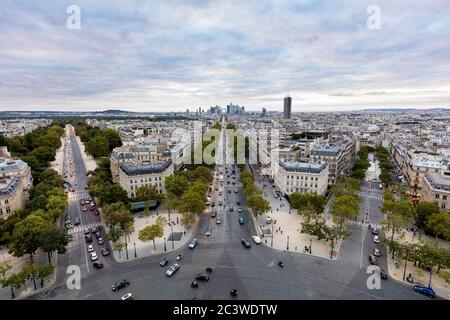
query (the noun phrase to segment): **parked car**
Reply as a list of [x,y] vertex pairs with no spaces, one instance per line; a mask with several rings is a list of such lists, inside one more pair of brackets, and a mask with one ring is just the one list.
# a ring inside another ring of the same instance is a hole
[[99,261],[98,262],[94,262],[93,265],[95,269],[102,269],[103,267],[103,263]]
[[239,207],[237,210],[238,212],[242,212],[242,208]]
[[128,286],[131,283],[125,279],[124,279],[119,282],[115,283],[112,287],[112,291],[117,291]]
[[380,243],[380,240],[378,235],[375,235],[373,239],[373,242],[376,243]]
[[195,275],[194,279],[198,281],[207,282],[209,281],[209,276],[205,274],[201,273],[200,273],[196,275]]
[[91,244],[89,245],[88,246],[87,251],[90,252],[94,251],[94,248],[92,244]]
[[134,300],[134,298],[132,294],[133,293],[128,293],[123,296],[121,298],[122,301],[129,300]]
[[160,266],[162,267],[166,265],[167,265],[168,261],[168,259],[167,258],[163,258],[160,262]]
[[374,226],[371,230],[372,235],[378,235],[379,233],[379,229],[375,227]]
[[241,204],[240,200],[237,200],[237,205],[240,205]]
[[413,290],[417,292],[425,295],[429,297],[434,298],[436,297],[435,291],[430,287],[426,287],[418,285],[414,285],[413,288]]
[[377,265],[378,263],[376,257],[373,255],[369,255],[369,261],[371,265]]
[[253,237],[252,235],[252,239],[256,244],[260,244],[262,242],[261,238],[255,235]]
[[84,234],[86,235],[90,235],[91,231],[90,232],[90,228],[88,228],[84,230]]
[[101,236],[99,239],[98,237],[98,244],[100,245],[104,244],[104,240]]
[[166,275],[169,277],[170,277],[177,272],[180,266],[179,264],[175,263],[166,271]]
[[104,257],[105,256],[109,255],[110,252],[109,251],[107,248],[103,248],[101,249],[101,253]]
[[190,249],[194,249],[198,243],[198,239],[195,238],[190,242],[189,247]]
[[243,217],[239,217],[239,224],[243,225],[245,222],[244,218]]
[[98,228],[97,227],[93,227],[91,230],[92,235],[93,234],[96,234],[98,232]]
[[101,237],[102,236],[100,232],[97,231],[95,234],[95,235],[97,239]]
[[247,239],[243,238],[242,240],[241,238],[241,242],[244,247],[248,249],[249,248],[251,248],[251,244]]
[[219,217],[217,217],[215,222],[217,223],[215,224],[221,224],[221,218]]
[[74,220],[74,225],[77,225],[75,226],[80,225],[80,221],[77,216]]
[[380,249],[376,248],[373,249],[373,254],[375,257],[379,257],[381,256],[381,252]]
[[233,212],[234,210],[233,206],[232,208],[231,206],[229,209],[230,212]]
[[211,207],[214,207],[215,206],[215,202],[213,200],[211,203]]
[[95,253],[97,252],[91,252],[90,257],[91,255],[91,261],[96,261],[98,258],[97,254]]
[[382,269],[380,269],[380,273],[381,279],[387,280],[388,278],[387,272],[386,272]]
[[217,213],[214,209],[212,212],[211,210],[211,216],[212,218],[216,217]]
[[93,241],[93,239],[91,235],[85,235],[85,241],[88,242],[88,243]]
[[205,233],[206,236],[210,236],[211,234],[211,227],[208,227]]

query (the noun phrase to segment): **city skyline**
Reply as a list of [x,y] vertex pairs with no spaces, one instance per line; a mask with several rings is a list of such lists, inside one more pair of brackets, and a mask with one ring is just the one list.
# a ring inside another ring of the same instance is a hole
[[447,51],[450,46],[450,12],[444,0],[428,4],[417,1],[379,2],[381,29],[372,30],[367,27],[369,3],[354,1],[337,2],[309,1],[251,1],[244,4],[224,1],[156,2],[131,1],[125,4],[120,1],[91,3],[77,0],[81,15],[79,31],[67,28],[67,8],[74,3],[67,1],[32,3],[6,1],[2,6],[2,19],[0,26],[0,72],[0,111],[24,110],[37,111],[94,111],[113,109],[141,112],[177,112],[219,104],[224,106],[233,101],[245,106],[247,111],[261,111],[262,106],[271,111],[283,111],[283,97],[289,93],[293,100],[292,112],[347,111],[366,109],[400,108],[448,108],[450,99],[450,58]]

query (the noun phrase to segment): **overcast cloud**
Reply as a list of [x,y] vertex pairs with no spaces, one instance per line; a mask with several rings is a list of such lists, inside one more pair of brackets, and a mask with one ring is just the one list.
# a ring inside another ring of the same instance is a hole
[[[260,110],[262,106],[272,110],[281,110],[283,97],[288,93],[293,97],[293,111],[351,110],[364,108],[411,107],[421,108],[450,107],[450,0],[348,1],[293,0],[289,1],[200,1],[125,1],[119,0],[97,1],[42,1],[0,0],[0,110],[101,110],[109,108],[137,111],[181,111],[218,104],[223,107],[230,102],[246,106],[246,110]],[[74,4],[81,8],[81,30],[66,29],[67,7]],[[368,5],[379,5],[381,12],[381,30],[369,30],[366,25]]]

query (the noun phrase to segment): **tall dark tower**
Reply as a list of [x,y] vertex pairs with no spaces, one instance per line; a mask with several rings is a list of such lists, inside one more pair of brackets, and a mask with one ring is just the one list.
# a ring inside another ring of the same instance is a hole
[[292,98],[290,96],[286,96],[284,99],[284,113],[283,118],[286,119],[291,119],[292,102]]

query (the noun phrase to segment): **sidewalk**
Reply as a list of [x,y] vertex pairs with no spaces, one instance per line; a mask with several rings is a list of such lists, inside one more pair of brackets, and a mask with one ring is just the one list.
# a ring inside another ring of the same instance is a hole
[[[409,285],[417,285],[428,286],[430,278],[430,273],[426,270],[416,267],[413,262],[409,261],[407,262],[406,267],[405,278],[411,273],[413,280],[413,284],[403,280],[403,276],[405,268],[405,260],[397,257],[392,260],[392,254],[387,253],[388,269],[389,275],[394,279]],[[436,267],[433,271],[431,278],[431,286],[438,296],[446,299],[450,299],[450,285],[445,282],[443,278],[436,274]],[[405,234],[405,241],[414,243],[418,241],[417,237],[414,237],[410,231]],[[446,247],[450,247],[450,243],[442,240],[443,241],[439,241],[439,246]],[[445,273],[449,274],[450,270],[441,268],[440,273]],[[424,236],[427,238],[434,240],[432,237]]]
[[83,143],[81,141],[79,136],[76,136],[76,141],[80,150],[81,155],[85,165],[86,171],[87,172],[95,170],[97,168],[97,164],[94,158],[93,157],[88,155],[85,151],[85,147]]
[[[304,250],[305,246],[309,248],[311,245],[311,255],[324,258],[330,259],[331,251],[330,243],[323,240],[318,240],[316,236],[300,233],[302,220],[301,216],[297,214],[297,210],[291,209],[288,201],[284,198],[280,198],[276,197],[272,190],[272,184],[266,181],[262,182],[256,175],[255,180],[258,187],[263,191],[263,195],[270,203],[272,209],[269,213],[257,217],[253,217],[256,229],[264,244],[275,249],[280,250],[310,255],[310,253]],[[342,240],[338,240],[335,244],[333,251],[333,261],[338,255]],[[325,214],[327,224],[332,224],[332,220],[329,214]],[[266,224],[266,217],[270,217],[273,221],[273,224]],[[272,244],[272,227],[273,229],[273,247]]]
[[[135,216],[134,221],[134,231],[130,236],[128,243],[128,260],[127,258],[125,249],[119,253],[117,250],[113,250],[113,256],[117,262],[124,262],[140,258],[172,251],[184,246],[188,241],[192,234],[193,226],[186,230],[181,224],[181,214],[172,212],[170,215],[172,227],[169,224],[169,216],[167,211],[159,212],[158,216],[156,211],[152,211],[150,216],[148,218]],[[149,225],[154,224],[159,216],[166,218],[167,222],[164,227],[164,233],[163,237],[155,239],[156,250],[154,250],[153,241],[147,242],[143,242],[138,239],[139,231]],[[173,226],[174,240],[173,242],[171,236],[172,232],[172,228]],[[111,243],[111,248],[113,248],[113,244]],[[177,225],[177,217],[179,222]]]
[[64,135],[63,135],[60,140],[61,140],[61,146],[57,151],[55,156],[55,160],[50,163],[50,168],[56,171],[62,176],[63,176],[63,171],[62,173],[63,168],[64,156],[64,151],[65,145],[64,147],[65,140]]

